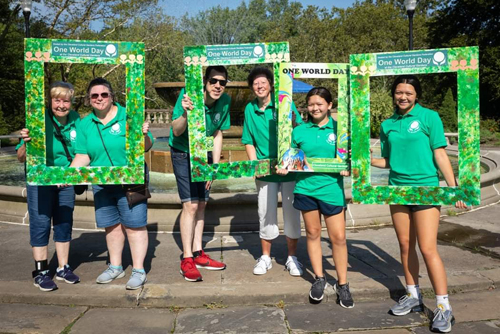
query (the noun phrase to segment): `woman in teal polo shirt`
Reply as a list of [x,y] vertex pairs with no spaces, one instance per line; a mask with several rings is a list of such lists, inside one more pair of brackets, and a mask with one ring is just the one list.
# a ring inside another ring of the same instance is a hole
[[[348,176],[350,172],[344,171],[340,173],[317,173],[303,172],[297,173],[296,180],[294,207],[302,212],[306,229],[308,254],[316,277],[309,294],[310,298],[317,301],[322,301],[327,282],[323,272],[321,242],[321,215],[323,215],[332,246],[333,258],[338,278],[334,288],[338,296],[338,303],[345,308],[353,308],[354,304],[347,280],[347,272],[348,258],[345,228],[345,198],[343,186],[343,176]],[[315,87],[309,91],[306,97],[308,114],[308,121],[294,129],[292,133],[292,148],[302,149],[306,158],[336,158],[336,144],[337,122],[329,115],[333,102],[332,96],[328,89],[321,87]],[[286,174],[288,170],[280,169],[277,173]]]
[[[53,225],[55,246],[59,266],[56,272],[56,279],[72,284],[79,282],[79,277],[74,274],[68,263],[69,251],[72,234],[73,214],[75,199],[74,186],[33,186],[27,185],[27,200],[30,223],[30,241],[35,262],[34,285],[43,291],[51,291],[57,289],[48,268],[48,247],[51,225]],[[46,166],[57,166],[68,167],[74,155],[75,144],[77,137],[77,126],[80,121],[79,113],[71,109],[74,89],[71,84],[64,82],[54,82],[50,88],[50,103],[45,115],[46,145]],[[23,141],[16,147],[19,162],[26,162],[26,143],[31,140],[28,129],[22,129],[20,133]]]
[[[125,287],[132,290],[140,288],[146,281],[146,273],[143,267],[148,245],[148,239],[146,227],[147,221],[147,204],[146,199],[129,207],[124,188],[120,185],[93,185],[94,201],[97,227],[105,229],[110,262],[109,266],[101,275],[97,277],[96,282],[102,284],[108,283],[125,275],[122,265],[122,253],[126,237],[129,242],[132,255],[133,266],[132,273]],[[93,112],[83,119],[79,128],[79,135],[76,147],[76,155],[71,167],[94,166],[127,166],[126,147],[126,109],[117,103],[110,83],[101,77],[91,80],[87,89],[86,102],[93,108]],[[144,136],[146,152],[151,148],[153,141],[152,135],[149,131],[149,123],[145,122],[142,128]]]
[[[272,241],[279,236],[279,231],[277,217],[278,193],[281,189],[284,224],[284,232],[287,241],[288,255],[285,266],[292,276],[301,276],[303,272],[296,256],[297,243],[301,235],[300,218],[299,212],[293,208],[293,191],[295,184],[295,176],[291,174],[286,176],[272,175],[261,177],[256,177],[256,183],[258,195],[258,211],[260,228],[259,232],[261,240],[262,255],[258,260],[252,272],[256,275],[262,275],[272,268],[271,257],[270,259]],[[248,77],[248,85],[257,98],[246,106],[242,138],[249,160],[264,159],[277,159],[277,109],[274,105],[273,85],[274,77],[269,68],[257,67],[252,70]],[[292,107],[297,123],[302,123],[301,118],[293,103]]]
[[[447,145],[441,120],[437,112],[422,107],[417,101],[422,95],[420,82],[414,75],[403,75],[395,79],[391,91],[396,109],[393,116],[382,123],[380,135],[382,158],[371,158],[371,165],[381,168],[390,168],[389,185],[402,186],[439,186],[438,169],[442,172],[448,186],[455,187],[457,183],[445,149]],[[417,242],[422,253],[437,300],[437,306],[431,327],[433,331],[449,332],[454,320],[447,292],[447,279],[445,269],[437,249],[437,237],[440,214],[440,206],[424,205],[390,205],[393,223],[399,243],[406,284],[407,293],[390,310],[395,315],[405,315],[413,311],[423,311],[422,297],[419,290],[419,263],[415,247]],[[460,201],[456,203],[456,208],[466,208],[465,204]]]

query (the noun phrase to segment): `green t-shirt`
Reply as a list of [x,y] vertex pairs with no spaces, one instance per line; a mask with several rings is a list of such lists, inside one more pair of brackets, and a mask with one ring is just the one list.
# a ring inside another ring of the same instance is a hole
[[[71,164],[68,160],[66,152],[60,138],[56,134],[53,123],[50,119],[50,116],[60,128],[62,138],[65,142],[71,157],[74,158],[75,152],[75,147],[77,139],[77,129],[80,123],[80,115],[75,111],[71,110],[68,115],[67,123],[65,125],[61,125],[58,121],[52,114],[51,110],[47,109],[45,115],[46,149],[46,166],[56,166],[67,167]],[[16,150],[20,148],[24,143],[23,139],[16,147]]]
[[393,116],[382,123],[380,136],[382,157],[388,158],[390,167],[389,184],[398,186],[402,185],[421,186],[439,186],[438,171],[438,167],[434,159],[433,151],[438,148],[446,147],[447,145],[442,122],[437,112],[431,110],[423,107],[417,103],[411,111],[407,114],[402,116],[395,112]]
[[[292,148],[297,148],[303,150],[306,158],[335,158],[336,154],[336,143],[337,123],[333,118],[329,117],[329,122],[321,127],[312,122],[307,122],[295,128],[292,133]],[[345,199],[343,181],[343,177],[338,173],[327,173],[297,172],[295,189],[293,193],[309,196],[335,206],[345,206]]]
[[[258,100],[256,99],[246,105],[242,137],[242,143],[246,145],[252,145],[255,147],[257,159],[276,159],[278,150],[277,137],[277,108],[274,107],[274,97],[272,96],[269,104],[264,111],[260,110],[258,106]],[[259,178],[259,180],[269,182],[282,182],[295,181],[295,174],[290,172],[287,176],[282,176],[275,174]],[[291,107],[296,116],[296,121],[298,124],[302,123],[302,119],[293,102]]]
[[[205,112],[206,134],[207,138],[213,135],[217,130],[226,130],[230,128],[230,104],[231,100],[230,96],[225,93],[224,92],[211,108],[205,106]],[[179,136],[175,136],[173,133],[173,128],[170,128],[169,145],[180,151],[187,153],[189,152],[188,125],[185,131]],[[172,122],[183,115],[184,111],[182,107],[182,99],[186,89],[183,88],[180,93],[173,110]]]
[[[82,120],[78,132],[78,139],[76,145],[75,153],[80,154],[87,154],[90,159],[90,166],[127,166],[126,141],[126,109],[117,103],[114,104],[118,107],[117,115],[109,122],[105,125],[98,119],[94,112],[91,113]],[[152,135],[149,131],[148,135],[153,143],[154,140]],[[113,163],[111,163],[106,152],[106,148]],[[103,145],[104,141],[105,147]]]

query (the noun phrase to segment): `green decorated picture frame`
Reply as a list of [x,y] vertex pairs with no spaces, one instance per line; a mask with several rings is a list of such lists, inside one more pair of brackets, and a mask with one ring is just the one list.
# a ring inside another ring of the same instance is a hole
[[[279,69],[279,108],[278,127],[279,131],[278,136],[278,165],[283,166],[283,160],[288,160],[291,162],[286,164],[290,171],[296,172],[303,171],[333,173],[344,171],[349,169],[348,157],[349,145],[349,64],[337,63],[281,63]],[[308,158],[303,156],[303,152],[291,148],[292,121],[293,79],[303,79],[310,78],[337,79],[338,83],[337,126],[337,132],[332,140],[336,141],[336,156],[334,159],[318,158]],[[298,168],[294,167],[298,163]]]
[[[352,194],[354,203],[371,204],[389,204],[452,205],[460,199],[468,205],[480,205],[480,158],[479,133],[479,47],[462,47],[456,48],[399,52],[350,55],[350,65],[352,160]],[[390,75],[443,73],[454,72],[457,76],[458,134],[459,166],[458,187],[371,186],[370,170],[370,77]]]
[[[186,92],[191,99],[194,107],[188,114],[189,148],[192,181],[196,182],[223,179],[249,177],[256,175],[269,175],[271,171],[271,159],[251,160],[213,164],[208,164],[207,153],[213,145],[213,137],[206,137],[206,131],[203,86],[203,66],[259,64],[272,63],[275,81],[278,82],[279,63],[290,61],[289,42],[271,43],[189,46],[184,48],[184,61]],[[278,105],[278,85],[275,85],[275,105]]]
[[[145,58],[144,43],[128,42],[42,39],[28,38],[25,42],[24,54],[25,76],[25,94],[26,126],[30,132],[31,141],[27,145],[26,174],[27,183],[31,185],[78,184],[139,184],[144,182],[144,138],[142,132],[142,125],[144,121],[145,67]],[[75,168],[47,166],[45,155],[46,146],[45,117],[46,106],[45,102],[44,69],[45,63],[72,63],[95,64],[124,65],[126,70],[126,102],[127,120],[126,145],[128,166],[112,167],[85,167]]]

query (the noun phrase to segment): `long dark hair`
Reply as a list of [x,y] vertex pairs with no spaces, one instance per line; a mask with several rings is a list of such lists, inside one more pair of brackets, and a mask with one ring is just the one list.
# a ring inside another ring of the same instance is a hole
[[422,96],[422,90],[421,85],[419,80],[416,76],[412,75],[401,75],[396,78],[391,88],[391,96],[394,100],[394,96],[397,86],[400,84],[408,84],[413,86],[415,90],[416,94],[416,100],[418,103],[418,99]]
[[[314,87],[307,93],[306,98],[306,100],[307,104],[308,102],[311,97],[316,95],[321,97],[322,98],[329,104],[333,102],[333,100],[332,96],[330,92],[327,88],[323,87]],[[307,120],[308,122],[312,120],[308,112],[307,116]],[[330,117],[330,115],[327,116]]]

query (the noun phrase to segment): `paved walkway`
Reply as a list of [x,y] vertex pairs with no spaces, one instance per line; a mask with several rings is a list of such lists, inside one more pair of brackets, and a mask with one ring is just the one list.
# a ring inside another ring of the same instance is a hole
[[[348,329],[383,329],[382,333],[427,333],[428,315],[414,314],[404,317],[388,316],[387,311],[404,289],[397,242],[392,227],[349,230],[347,235],[349,254],[349,281],[357,306],[352,310],[345,310],[336,305],[332,288],[327,289],[327,296],[320,305],[309,304],[308,293],[313,277],[304,238],[299,241],[298,258],[304,264],[305,274],[299,278],[291,277],[284,269],[286,242],[281,236],[273,246],[273,267],[265,276],[254,276],[251,269],[260,253],[258,233],[205,235],[205,249],[212,257],[223,260],[229,267],[223,272],[202,272],[205,281],[197,283],[186,282],[178,272],[181,253],[179,234],[149,234],[149,248],[146,263],[148,282],[141,291],[125,291],[126,277],[106,285],[97,285],[94,280],[106,267],[107,254],[103,232],[75,231],[71,247],[70,262],[83,282],[73,285],[58,282],[59,290],[48,293],[39,291],[32,283],[31,274],[34,266],[29,245],[27,226],[0,223],[0,251],[2,255],[0,281],[0,332],[15,333],[21,332],[58,333],[74,323],[73,328],[64,333],[94,333],[104,326],[125,333],[166,333],[172,330],[176,333],[272,333],[331,332]],[[500,281],[500,227],[497,222],[500,215],[500,203],[473,212],[457,216],[443,217],[439,238],[439,249],[446,266],[452,303],[459,322],[453,333],[491,333],[500,331],[499,322],[485,320],[500,319],[500,311],[496,305],[500,295],[494,290]],[[333,285],[336,276],[329,242],[324,237],[322,243],[327,278]],[[425,296],[432,297],[429,279],[421,262],[421,284]],[[131,261],[127,247],[124,252],[124,265],[128,275],[131,271]],[[425,305],[434,309],[434,303],[430,298]],[[55,258],[51,258],[51,268],[55,268]],[[49,251],[54,252],[52,242]]]

